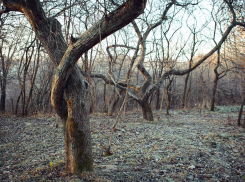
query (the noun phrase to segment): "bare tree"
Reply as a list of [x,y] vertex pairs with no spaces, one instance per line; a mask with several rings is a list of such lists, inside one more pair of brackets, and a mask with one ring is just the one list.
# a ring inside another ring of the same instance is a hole
[[166,115],[169,115],[170,104],[171,102],[171,97],[172,83],[174,79],[174,76],[169,76],[168,79],[168,83],[166,87],[166,92],[167,100]]
[[[183,5],[175,1],[169,1],[171,2],[167,3],[165,8],[158,20],[151,24],[150,23],[146,23],[147,28],[146,29],[143,34],[141,31],[136,21],[133,21],[132,23],[137,36],[138,36],[138,45],[140,45],[140,54],[137,61],[136,65],[135,65],[139,71],[143,76],[145,79],[141,85],[137,85],[131,84],[130,87],[132,89],[137,93],[137,95],[129,91],[128,93],[130,97],[131,97],[141,106],[143,114],[144,119],[152,121],[153,119],[153,115],[152,110],[150,104],[148,100],[151,95],[155,90],[155,89],[159,88],[161,84],[156,87],[153,92],[148,95],[147,93],[147,89],[149,88],[152,83],[152,77],[148,70],[146,69],[144,65],[146,54],[147,39],[151,32],[156,28],[162,24],[162,22],[166,20],[168,11],[175,5],[177,6],[184,7],[192,3],[187,3]],[[93,74],[90,76],[101,78],[105,80],[107,84],[114,84],[121,89],[125,90],[126,92],[127,84],[124,82],[120,82],[118,83],[103,75],[99,74]],[[132,65],[136,64],[135,63],[136,55],[134,53],[135,57],[134,56],[131,62]],[[150,9],[148,13],[152,13]],[[138,48],[136,48],[137,52]]]
[[241,126],[241,119],[243,111],[243,107],[245,104],[245,97],[243,97],[240,108],[238,116],[238,120],[237,121],[238,126]]
[[[198,67],[214,53],[218,50],[227,38],[233,28],[238,25],[243,25],[243,23],[237,20],[235,10],[234,12],[233,2],[224,1],[221,9],[231,14],[231,19],[229,25],[227,25],[225,30],[220,37],[221,37],[213,47],[210,51],[203,55],[187,68],[177,68],[175,61],[180,57],[180,53],[184,55],[183,46],[176,56],[176,59],[169,59],[170,66],[167,66],[159,79],[153,84],[152,81],[152,77],[151,73],[147,70],[145,66],[146,50],[146,46],[147,38],[151,31],[153,30],[164,22],[164,20],[167,20],[166,16],[170,8],[175,6],[183,8],[191,3],[180,4],[176,1],[171,1],[167,3],[163,12],[160,19],[151,24],[150,23],[146,23],[146,28],[142,29],[146,31],[141,31],[137,22],[133,22],[134,28],[138,37],[139,43],[141,47],[140,54],[137,61],[136,66],[140,73],[143,75],[144,79],[142,85],[130,84],[130,88],[134,90],[128,90],[128,95],[134,99],[141,106],[143,114],[143,118],[147,120],[153,120],[153,116],[151,108],[148,100],[151,96],[162,84],[169,76],[173,75],[177,75],[181,76],[189,73]],[[126,90],[127,86],[126,81],[116,82],[106,76],[102,74],[92,74],[89,76],[100,78],[104,80],[108,84],[112,84],[116,85],[120,89]],[[194,54],[196,51],[195,45],[191,47],[194,47],[193,51],[189,51]],[[189,61],[194,57],[194,55],[190,54]],[[198,31],[193,31],[194,35]],[[201,28],[205,27],[205,23]],[[147,20],[148,15],[145,15]],[[197,41],[196,42],[194,38],[194,45]],[[147,22],[146,19],[144,22]]]
[[30,88],[28,92],[28,96],[26,102],[23,114],[27,116],[28,115],[29,107],[32,97],[35,83],[37,74],[39,68],[40,58],[41,57],[40,54],[41,45],[37,40],[36,42],[37,46],[36,46],[37,48],[34,59],[33,63],[33,67],[32,72],[30,76]]
[[[12,40],[10,39],[8,39],[6,32],[11,31],[7,29],[6,29],[4,34],[4,32],[2,28],[0,31],[0,37],[1,41],[0,48],[0,55],[1,63],[0,68],[1,66],[0,73],[1,73],[0,76],[1,95],[0,104],[0,111],[4,113],[6,108],[5,109],[6,95],[7,82],[8,80],[10,70],[11,72],[11,67],[13,67],[12,63],[13,63],[14,56],[16,55],[17,48],[20,42],[21,38],[21,34],[23,33],[23,29],[19,29],[13,36]],[[1,26],[5,25],[2,19],[1,24],[2,22]],[[4,48],[5,50],[5,51],[3,50]]]
[[34,113],[44,112],[44,113],[52,111],[52,108],[50,100],[51,94],[51,88],[54,71],[54,67],[52,63],[50,63],[50,61],[47,55],[44,54],[43,56],[40,51],[38,60],[40,63],[39,62],[38,72],[36,76],[37,77],[35,83],[33,87],[32,102],[30,103],[30,107],[32,108]]
[[[188,27],[190,30],[193,37],[193,40],[191,50],[190,56],[189,58],[185,55],[189,61],[188,66],[188,68],[192,68],[191,67],[193,63],[194,56],[196,52],[198,47],[197,43],[198,43],[196,39],[197,39],[197,33],[194,27],[194,31],[193,29],[192,31],[190,27]],[[181,108],[184,109],[186,105],[187,88],[190,75],[190,72],[188,72],[185,77],[184,86],[182,97],[181,104]]]
[[[119,29],[125,26],[142,13],[145,7],[146,1],[144,0],[129,0],[127,1],[110,13],[106,12],[102,19],[96,23],[84,33],[75,39],[72,35],[71,40],[69,45],[67,45],[61,31],[61,25],[58,20],[53,17],[47,17],[39,0],[32,1],[28,0],[24,1],[18,1],[2,0],[3,3],[6,8],[2,13],[6,13],[10,11],[19,11],[25,14],[29,21],[36,35],[48,53],[53,63],[57,67],[52,86],[51,95],[51,100],[54,108],[57,113],[63,120],[63,126],[66,155],[66,168],[72,173],[79,173],[85,170],[92,170],[93,165],[91,141],[89,118],[88,116],[89,112],[88,93],[89,86],[87,81],[85,81],[78,66],[76,64],[81,55],[85,53],[95,45],[105,38]],[[64,91],[65,93],[65,100],[64,97]]]

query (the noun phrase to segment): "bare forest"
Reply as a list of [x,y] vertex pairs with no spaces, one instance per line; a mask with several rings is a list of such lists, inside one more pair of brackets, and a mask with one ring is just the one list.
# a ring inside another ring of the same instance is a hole
[[49,1],[37,0],[1,0],[0,21],[0,181],[214,181],[245,181],[245,115],[244,110],[245,98],[245,2],[241,0],[94,0],[90,1],[82,0]]

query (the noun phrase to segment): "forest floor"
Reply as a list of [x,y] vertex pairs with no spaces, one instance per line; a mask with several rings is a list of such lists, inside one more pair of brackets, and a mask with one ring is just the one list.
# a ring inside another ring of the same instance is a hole
[[207,110],[170,110],[170,115],[160,114],[158,110],[154,112],[155,119],[154,122],[147,122],[142,119],[142,112],[137,112],[127,113],[121,117],[117,126],[118,131],[114,133],[111,148],[113,155],[105,157],[102,154],[106,145],[107,147],[111,128],[115,120],[116,116],[110,117],[109,122],[107,116],[93,114],[90,118],[92,136],[94,163],[94,171],[76,175],[69,174],[64,169],[64,148],[62,131],[62,127],[56,128],[54,116],[39,116],[26,118],[16,117],[0,117],[0,181],[112,181],[215,181],[229,181],[234,182],[245,181],[245,129],[236,125],[239,108],[238,106],[222,107],[217,107],[216,112],[211,112]]

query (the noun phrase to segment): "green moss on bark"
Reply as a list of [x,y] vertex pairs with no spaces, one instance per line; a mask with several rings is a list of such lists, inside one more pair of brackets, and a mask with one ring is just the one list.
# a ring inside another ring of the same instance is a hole
[[77,146],[75,147],[83,146],[82,148],[84,149],[80,150],[79,151],[77,157],[78,162],[80,160],[82,161],[80,162],[79,162],[78,166],[78,170],[79,172],[88,171],[92,171],[93,169],[93,161],[92,154],[90,155],[86,154],[85,150],[85,146],[86,147],[84,143],[85,139],[85,135],[81,130],[77,130],[78,134],[78,139],[75,145]]
[[150,114],[150,119],[151,117],[153,121],[153,114],[152,109],[150,105],[151,104],[147,102],[147,104]]
[[141,105],[143,113],[143,118],[148,121],[153,121],[153,113],[150,105],[147,101],[147,103],[144,103]]
[[89,156],[85,154],[81,154],[84,156],[82,156],[83,160],[81,164],[80,162],[78,165],[78,172],[80,173],[84,171],[92,171],[93,169],[93,160],[92,156]]
[[78,123],[75,122],[73,118],[69,117],[67,121],[68,123],[68,130],[69,136],[72,142],[74,142],[73,145],[75,145],[75,150],[77,150],[77,155],[73,157],[75,157],[76,169],[77,167],[76,173],[80,173],[84,171],[92,171],[93,169],[93,161],[92,154],[90,155],[86,154],[86,147],[85,136],[84,132],[79,129],[78,127]]

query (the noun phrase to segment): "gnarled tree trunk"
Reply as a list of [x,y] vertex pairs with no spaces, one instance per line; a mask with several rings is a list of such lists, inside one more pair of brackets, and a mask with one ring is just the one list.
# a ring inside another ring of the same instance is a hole
[[65,142],[66,161],[66,165],[69,171],[73,173],[92,170],[93,166],[92,150],[90,130],[89,115],[88,116],[89,110],[89,99],[88,94],[89,88],[88,84],[83,77],[79,71],[75,71],[68,80],[69,84],[66,88],[65,93],[67,97],[67,101],[68,115],[67,120],[64,120],[63,125],[63,130]]
[[62,34],[60,23],[53,17],[47,18],[39,0],[22,0],[18,1],[6,0],[1,0],[6,8],[7,9],[1,12],[19,11],[25,14],[37,36],[48,53],[52,61],[57,68],[52,85],[51,98],[52,104],[57,114],[62,118],[64,127],[64,133],[66,160],[67,169],[72,173],[80,173],[85,170],[92,170],[93,166],[92,152],[90,131],[89,118],[88,84],[83,77],[81,73],[81,69],[75,64],[81,56],[95,45],[105,38],[128,24],[142,13],[146,4],[146,0],[128,0],[115,10],[105,16],[84,33],[77,38],[72,37],[71,42],[67,47],[67,45]]
[[140,106],[142,110],[143,115],[143,119],[147,120],[148,121],[153,121],[153,114],[152,109],[149,102],[147,100],[135,99],[135,100]]
[[148,121],[153,121],[153,113],[150,105],[149,102],[141,102],[140,105],[142,109],[143,115],[143,119],[147,120]]

